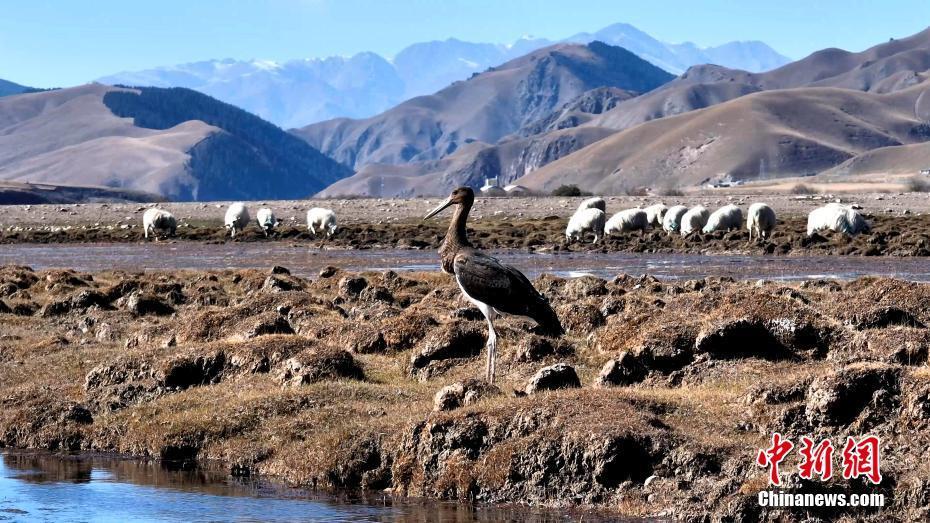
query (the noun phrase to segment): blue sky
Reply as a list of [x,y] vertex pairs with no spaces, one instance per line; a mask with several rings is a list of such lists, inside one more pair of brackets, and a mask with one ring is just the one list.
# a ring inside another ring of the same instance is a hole
[[472,41],[509,42],[525,34],[557,39],[582,31],[594,31],[615,22],[627,22],[663,41],[678,42],[689,40],[703,46],[734,40],[762,40],[793,59],[828,46],[858,51],[891,38],[907,36],[930,26],[930,0],[874,2],[857,0],[740,2],[731,0],[686,1],[564,0],[65,0],[0,0],[0,78],[40,87],[76,85],[110,73],[213,58],[264,59],[276,60],[351,54],[369,49],[389,57],[410,43],[452,37]]

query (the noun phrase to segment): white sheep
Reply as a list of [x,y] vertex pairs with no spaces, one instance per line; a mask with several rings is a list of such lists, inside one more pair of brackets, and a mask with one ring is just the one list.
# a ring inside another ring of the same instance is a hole
[[742,226],[743,216],[742,210],[737,206],[732,204],[728,204],[711,213],[706,222],[702,230],[703,234],[718,231],[728,231],[734,229],[738,229]]
[[749,239],[752,240],[754,232],[757,240],[761,238],[769,239],[777,223],[775,211],[766,203],[752,203],[748,210],[746,226],[749,231]]
[[595,208],[585,208],[577,211],[573,214],[568,223],[565,233],[566,237],[569,241],[576,240],[583,241],[585,233],[590,232],[594,234],[594,244],[598,243],[603,235],[606,218],[606,214],[602,210]]
[[652,227],[659,228],[663,226],[663,220],[668,208],[668,207],[661,203],[657,203],[647,207],[644,209],[647,215],[648,222]]
[[600,197],[593,197],[585,200],[580,203],[576,211],[576,213],[585,209],[592,208],[601,210],[602,212],[606,212],[606,203],[604,199]]
[[641,234],[645,231],[649,224],[648,216],[645,210],[638,208],[634,208],[621,211],[612,216],[606,223],[604,231],[606,237],[613,234],[639,230]]
[[244,230],[249,222],[250,218],[248,210],[243,203],[237,202],[230,205],[225,215],[224,222],[225,228],[230,231],[231,237],[235,237],[237,233]]
[[262,229],[266,237],[270,235],[274,228],[281,224],[281,220],[277,219],[270,208],[260,208],[256,214],[256,221],[260,229]]
[[681,221],[680,230],[681,236],[686,236],[694,232],[700,231],[706,224],[709,217],[709,211],[703,206],[699,205],[690,209],[682,216]]
[[316,237],[318,228],[320,233],[325,233],[327,238],[332,236],[337,231],[337,224],[335,212],[329,209],[314,207],[307,212],[307,225],[312,234]]
[[807,223],[807,235],[811,236],[814,232],[826,229],[848,235],[853,235],[870,231],[870,225],[861,214],[851,207],[835,203],[831,203],[813,210],[809,215]]
[[682,205],[675,205],[667,210],[663,218],[663,230],[670,234],[679,231],[683,215],[688,211],[688,208]]
[[177,227],[177,220],[170,212],[156,208],[150,208],[144,213],[142,218],[145,238],[148,239],[150,231],[154,235],[156,240],[158,240],[157,231],[165,231],[171,236],[175,235]]

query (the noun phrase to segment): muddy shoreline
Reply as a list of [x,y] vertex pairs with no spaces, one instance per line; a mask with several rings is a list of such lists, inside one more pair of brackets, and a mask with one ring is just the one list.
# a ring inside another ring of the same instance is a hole
[[666,281],[622,275],[612,279],[537,277],[534,284],[550,299],[569,333],[557,340],[538,336],[531,321],[508,317],[496,321],[501,341],[497,388],[474,380],[483,374],[484,320],[464,302],[451,279],[436,273],[350,273],[331,267],[312,280],[291,276],[285,269],[257,270],[83,273],[4,266],[0,272],[0,440],[3,447],[119,453],[166,460],[226,463],[228,474],[264,477],[312,489],[359,491],[451,500],[599,509],[626,516],[662,516],[701,522],[710,513],[714,518],[800,520],[814,512],[758,507],[754,495],[766,487],[766,472],[754,465],[755,454],[776,430],[792,438],[878,434],[884,443],[881,486],[837,478],[827,482],[791,481],[787,491],[882,492],[889,500],[884,510],[845,509],[844,518],[880,521],[920,519],[930,511],[925,454],[930,451],[929,285],[877,278],[796,283],[742,282],[719,278]]

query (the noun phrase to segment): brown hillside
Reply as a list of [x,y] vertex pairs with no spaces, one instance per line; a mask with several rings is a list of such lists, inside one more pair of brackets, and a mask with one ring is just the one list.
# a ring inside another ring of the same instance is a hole
[[363,167],[359,172],[328,187],[317,196],[332,197],[345,195],[398,196],[444,195],[454,188],[462,185],[481,186],[488,177],[498,177],[501,185],[528,174],[548,163],[598,141],[615,131],[602,128],[585,127],[559,130],[532,137],[511,140],[497,145],[490,145],[476,142],[466,145],[454,154],[439,160],[417,162],[401,165],[374,164]]
[[810,174],[825,170],[872,149],[920,142],[929,138],[928,129],[914,114],[914,104],[926,89],[923,85],[892,94],[880,95],[836,88],[810,88],[761,92],[746,96],[702,110],[646,123],[613,135],[521,178],[516,182],[540,190],[549,190],[564,183],[576,183],[590,190],[611,194],[642,185],[656,187],[699,184],[722,179],[749,180]]

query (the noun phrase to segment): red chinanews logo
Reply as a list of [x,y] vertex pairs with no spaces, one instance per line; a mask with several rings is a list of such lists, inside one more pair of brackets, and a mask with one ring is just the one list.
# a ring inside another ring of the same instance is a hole
[[880,471],[880,439],[875,436],[867,436],[858,442],[852,437],[848,437],[843,452],[843,479],[857,478],[863,475],[874,484],[879,484],[882,478]]
[[799,466],[799,476],[805,479],[811,479],[815,473],[823,480],[829,480],[832,476],[832,458],[834,449],[832,443],[827,439],[821,440],[814,448],[813,441],[807,437],[802,437],[802,446],[800,450],[803,460]]
[[[842,478],[847,479],[865,477],[874,484],[880,484],[882,477],[880,471],[880,438],[871,435],[858,439],[848,436],[842,451]],[[830,439],[824,439],[816,443],[808,437],[802,437],[800,450],[801,460],[798,469],[801,478],[812,479],[816,475],[822,480],[829,480],[833,474],[833,460],[834,448]],[[771,445],[767,448],[759,450],[756,460],[757,466],[769,468],[769,483],[774,486],[781,486],[781,473],[779,466],[794,448],[794,444],[777,432],[772,434]]]
[[772,444],[770,448],[766,449],[760,449],[756,461],[759,466],[770,468],[770,484],[777,486],[781,485],[780,478],[779,465],[791,451],[794,446],[790,441],[783,439],[781,433],[775,432],[772,436]]

